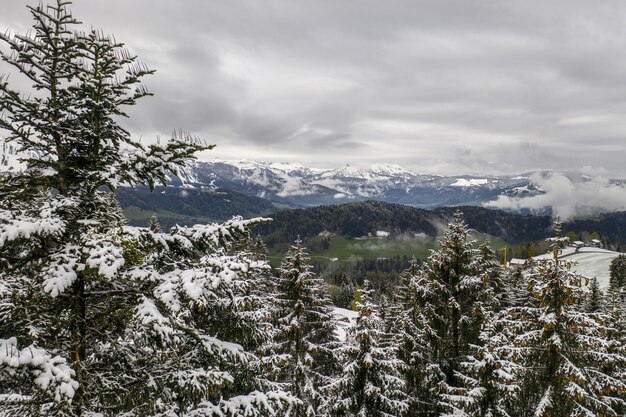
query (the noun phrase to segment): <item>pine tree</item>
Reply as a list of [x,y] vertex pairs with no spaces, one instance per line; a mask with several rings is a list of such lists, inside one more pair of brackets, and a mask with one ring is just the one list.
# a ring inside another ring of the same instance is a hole
[[[607,346],[607,351],[612,354],[618,354],[626,357],[626,288],[622,287],[610,286],[606,296],[603,311],[607,320],[607,326],[609,330],[607,338],[609,342]],[[626,381],[626,361],[617,362],[605,362],[601,368],[603,372],[614,376],[618,381]],[[626,415],[626,390],[622,389],[618,394],[622,402],[614,406],[617,415]]]
[[[256,222],[234,219],[226,224],[176,228],[167,234],[127,227],[112,191],[121,184],[164,184],[168,170],[175,173],[199,150],[208,149],[183,135],[172,138],[165,146],[154,145],[144,148],[118,124],[125,108],[148,94],[140,79],[151,73],[112,38],[95,31],[81,33],[64,0],[57,0],[54,6],[29,8],[36,22],[29,36],[0,34],[0,38],[11,50],[2,57],[33,84],[33,94],[27,96],[12,89],[6,78],[0,81],[0,127],[8,132],[7,140],[16,146],[28,170],[0,178],[0,329],[3,351],[0,357],[1,410],[7,415],[80,415],[99,412],[103,415],[150,415],[164,412],[181,414],[194,409],[201,414],[235,415],[243,409],[273,416],[286,411],[292,402],[288,394],[278,391],[262,393],[255,374],[256,358],[243,347],[262,343],[266,335],[256,319],[265,313],[249,288],[258,274],[270,267],[233,250],[239,241],[247,239],[247,226]],[[238,325],[224,328],[224,319]]]
[[299,237],[284,257],[279,268],[278,297],[278,333],[274,341],[277,345],[277,352],[283,355],[286,362],[281,369],[282,379],[288,383],[294,395],[302,401],[302,405],[296,408],[294,416],[316,416],[322,400],[319,390],[322,385],[327,383],[338,362],[334,350],[337,346],[335,335],[336,324],[332,314],[331,303],[323,279],[311,272],[310,260]]
[[427,348],[425,341],[423,317],[421,313],[421,309],[417,280],[420,275],[420,271],[417,261],[414,257],[410,263],[409,268],[400,274],[400,285],[397,290],[389,320],[389,330],[393,333],[397,356],[405,364],[399,369],[406,385],[406,391],[411,402],[407,415],[418,415],[422,408],[416,403],[417,399],[425,400],[428,396],[428,377],[425,373],[426,367],[425,359]]
[[620,254],[611,261],[610,268],[610,285],[616,287],[622,287],[626,285],[626,255]]
[[253,255],[256,260],[267,260],[268,251],[266,246],[261,236],[258,233],[250,246],[250,251]]
[[346,276],[345,272],[341,272],[338,282],[340,285],[340,295],[338,301],[337,306],[344,308],[351,308],[351,304],[354,298],[354,294],[356,290],[356,284],[354,280]]
[[471,344],[478,344],[481,325],[485,317],[485,297],[488,292],[489,272],[485,269],[481,270],[475,261],[476,253],[472,248],[474,242],[469,240],[469,233],[461,212],[457,211],[454,220],[444,234],[440,249],[432,252],[423,270],[414,281],[417,308],[420,316],[416,321],[420,323],[425,353],[421,384],[427,391],[427,395],[421,395],[420,401],[430,405],[418,410],[425,415],[438,415],[445,407],[445,396],[460,384],[457,377],[461,362],[468,352]]
[[152,215],[150,220],[149,229],[154,233],[162,233],[163,231],[156,215]]
[[585,304],[585,308],[586,312],[591,313],[596,313],[601,311],[603,302],[603,296],[602,291],[600,288],[598,280],[594,277],[591,281],[589,286],[590,291]]
[[532,298],[528,286],[527,278],[525,277],[521,268],[510,268],[505,272],[504,280],[508,289],[507,291],[508,295],[508,304],[504,307],[519,307],[528,305],[529,298]]
[[497,311],[511,304],[509,288],[507,288],[506,275],[501,264],[499,263],[495,253],[491,247],[488,241],[481,244],[473,259],[474,267],[478,274],[482,276],[485,291],[479,298],[487,304],[488,308]]
[[[515,378],[515,372],[520,367],[512,361],[511,350],[506,342],[510,340],[510,321],[505,308],[512,303],[513,297],[506,287],[506,276],[496,259],[495,254],[488,243],[483,243],[474,255],[471,268],[476,272],[478,278],[482,278],[482,286],[477,285],[470,297],[473,301],[473,307],[476,317],[473,328],[469,328],[470,332],[478,331],[479,335],[476,342],[468,342],[466,353],[458,368],[454,370],[456,383],[448,386],[440,395],[440,405],[452,416],[508,416],[508,410],[520,388]],[[523,280],[520,275],[517,279]]]
[[513,416],[510,412],[520,394],[520,388],[516,376],[521,368],[512,359],[512,350],[509,345],[510,319],[505,312],[500,312],[486,324],[480,336],[480,345],[471,345],[471,352],[461,364],[457,377],[460,383],[460,387],[455,387],[448,393],[443,395],[445,404],[450,416],[461,417],[477,416],[494,417],[508,417]]
[[342,349],[347,363],[344,367],[342,375],[326,388],[331,394],[330,401],[328,405],[330,415],[364,417],[401,416],[408,411],[408,403],[404,390],[404,383],[398,374],[403,365],[401,361],[395,357],[394,347],[386,342],[390,336],[382,332],[383,323],[377,313],[376,309],[371,300],[372,291],[366,280],[357,306],[359,313],[355,327],[351,331],[351,343]]
[[624,382],[611,372],[604,373],[602,369],[617,369],[625,359],[624,354],[610,350],[610,329],[606,324],[606,318],[599,314],[580,311],[577,303],[585,298],[588,291],[586,279],[571,272],[569,263],[559,258],[561,248],[568,240],[560,236],[560,223],[555,222],[556,237],[549,240],[555,258],[543,261],[532,269],[529,284],[539,307],[523,307],[509,310],[516,320],[516,335],[511,339],[515,360],[524,369],[517,376],[523,395],[510,414],[515,415],[560,416],[583,415],[616,415],[616,407],[622,404],[619,394],[626,386]]

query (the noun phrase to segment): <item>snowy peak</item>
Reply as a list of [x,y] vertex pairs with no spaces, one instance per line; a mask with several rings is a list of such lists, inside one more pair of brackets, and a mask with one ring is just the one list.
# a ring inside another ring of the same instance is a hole
[[186,172],[180,184],[187,186],[194,181],[197,187],[215,187],[231,189],[245,194],[268,199],[277,203],[300,207],[368,200],[369,199],[405,204],[421,207],[435,207],[445,205],[474,204],[491,200],[502,194],[510,195],[519,190],[531,190],[531,184],[528,176],[508,177],[475,177],[465,176],[451,177],[417,174],[397,164],[379,164],[366,167],[349,164],[335,169],[316,169],[293,163],[244,160],[230,161],[216,159],[208,162],[195,162],[191,172]]

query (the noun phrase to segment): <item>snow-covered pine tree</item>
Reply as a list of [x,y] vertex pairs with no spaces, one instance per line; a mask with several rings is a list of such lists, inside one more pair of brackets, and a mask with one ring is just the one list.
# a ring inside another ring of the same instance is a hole
[[253,241],[250,244],[249,250],[253,256],[257,260],[267,260],[268,251],[266,245],[261,236],[257,234]]
[[341,349],[346,364],[340,377],[325,388],[331,395],[327,404],[328,412],[332,416],[379,417],[403,416],[408,410],[409,406],[405,391],[405,384],[399,373],[404,364],[395,355],[395,347],[388,343],[389,335],[382,332],[383,324],[371,299],[371,292],[369,282],[365,281],[363,288],[359,290],[361,299],[356,303],[359,314],[355,327],[350,330],[349,343]]
[[518,373],[517,379],[524,394],[509,414],[513,415],[560,416],[585,415],[617,415],[616,409],[624,404],[618,396],[626,388],[625,381],[611,372],[605,372],[604,369],[617,369],[626,359],[621,352],[610,349],[610,329],[607,325],[607,318],[598,313],[586,313],[577,303],[585,297],[588,291],[588,280],[572,272],[568,262],[559,258],[561,247],[569,240],[560,236],[561,224],[557,221],[555,225],[556,237],[549,239],[554,258],[541,261],[532,269],[529,282],[533,295],[539,303],[539,307],[520,307],[508,311],[516,320],[517,334],[512,339],[513,359],[522,366],[523,372]]
[[423,403],[419,405],[418,400],[428,398],[428,375],[425,375],[426,365],[424,360],[427,348],[424,338],[424,330],[425,326],[423,322],[424,317],[421,313],[421,307],[417,281],[420,275],[420,271],[417,260],[413,257],[408,268],[400,274],[400,285],[396,293],[390,313],[388,326],[393,336],[393,340],[396,346],[397,357],[405,364],[399,370],[406,385],[405,390],[410,401],[410,406],[407,412],[407,416],[420,415],[420,410],[424,410]]
[[516,267],[513,268],[509,267],[505,272],[504,277],[504,281],[507,288],[508,298],[509,304],[504,307],[511,307],[524,306],[528,304],[529,298],[532,297],[528,288],[527,278],[524,274],[522,268]]
[[336,324],[333,316],[330,298],[324,280],[311,271],[310,259],[299,237],[284,257],[279,268],[277,304],[278,302],[278,326],[275,341],[275,351],[283,357],[285,362],[279,372],[279,379],[285,381],[294,395],[303,402],[295,409],[294,416],[300,417],[305,416],[311,417],[319,415],[321,400],[320,387],[329,383],[331,375],[337,370],[338,360],[335,353],[338,343],[335,336]]
[[480,336],[480,345],[470,345],[471,352],[461,364],[457,377],[460,383],[460,387],[455,387],[447,394],[443,394],[445,404],[448,410],[444,415],[452,417],[511,417],[510,411],[520,394],[520,388],[516,378],[520,366],[511,360],[512,356],[512,350],[509,345],[509,337],[511,321],[506,312],[501,311],[487,321]]
[[[141,146],[118,123],[124,108],[149,94],[139,81],[151,72],[142,66],[113,39],[95,31],[80,33],[65,1],[59,0],[53,5],[30,8],[36,23],[29,35],[0,34],[0,38],[10,50],[2,52],[3,59],[34,84],[31,96],[12,89],[5,77],[0,82],[0,127],[8,133],[7,140],[18,149],[28,170],[0,178],[0,330],[2,349],[0,360],[0,411],[6,415],[155,415],[162,413],[235,416],[245,412],[272,415],[284,414],[291,397],[281,392],[259,393],[253,373],[254,357],[241,345],[260,343],[264,333],[255,319],[259,314],[247,288],[258,271],[268,269],[266,264],[253,261],[240,253],[231,253],[238,240],[247,239],[247,223],[237,218],[227,224],[177,228],[166,234],[126,227],[113,193],[118,184],[165,183],[167,171],[175,172],[198,151],[207,149],[186,137],[175,137],[165,145]],[[224,317],[240,325],[224,328]]]
[[[248,226],[257,223],[259,219],[247,220],[236,218],[221,225],[198,225],[191,228],[173,228],[170,233],[155,234],[144,229],[126,228],[142,246],[139,252],[152,254],[127,273],[145,287],[126,333],[127,340],[119,341],[151,352],[149,359],[141,357],[150,382],[148,389],[143,385],[130,398],[141,398],[155,409],[134,411],[139,415],[157,412],[174,411],[178,414],[192,416],[236,416],[248,414],[254,416],[276,416],[289,415],[291,406],[300,404],[297,400],[266,381],[259,359],[253,354],[265,344],[272,333],[271,319],[274,311],[266,296],[262,292],[270,267],[266,262],[253,260],[248,253],[235,249],[249,239]],[[149,403],[153,399],[158,401],[154,404]]]
[[626,286],[626,255],[620,254],[611,261],[610,268],[610,286],[621,287]]
[[149,229],[154,233],[162,233],[163,231],[161,226],[156,215],[152,215],[150,219]]
[[[604,299],[604,306],[603,311],[607,319],[607,326],[610,328],[607,336],[609,343],[606,350],[611,353],[617,353],[626,357],[626,286],[622,287],[610,286]],[[615,378],[621,381],[626,381],[626,361],[612,363],[608,362],[603,364],[602,371],[615,376]],[[622,403],[614,406],[617,415],[626,415],[626,389],[618,393]]]
[[495,252],[488,241],[480,245],[474,257],[473,263],[478,275],[483,275],[483,280],[487,292],[482,294],[481,298],[487,305],[490,310],[497,311],[511,304],[510,292],[506,282],[506,273],[498,260]]
[[444,396],[458,386],[457,373],[460,369],[460,363],[469,351],[470,344],[478,344],[481,324],[485,314],[485,298],[489,289],[486,269],[482,272],[475,260],[476,253],[473,249],[474,242],[469,239],[469,230],[464,222],[462,213],[458,210],[454,216],[454,220],[445,232],[440,244],[441,248],[432,252],[419,276],[415,279],[416,299],[422,325],[423,342],[426,346],[424,374],[427,378],[423,382],[428,388],[428,396],[419,399],[429,405],[418,410],[425,415],[437,415],[444,410]]
[[598,280],[594,277],[590,282],[589,293],[585,302],[585,310],[589,313],[596,313],[602,311],[603,299],[604,297],[601,289],[600,288]]
[[477,343],[468,342],[466,354],[455,373],[457,383],[453,386],[449,385],[446,391],[442,393],[440,403],[446,411],[445,415],[456,416],[472,416],[509,417],[508,410],[520,391],[514,373],[520,367],[511,360],[511,350],[507,343],[510,338],[511,322],[505,309],[511,302],[510,289],[506,288],[505,279],[509,278],[496,259],[495,254],[488,243],[483,243],[475,254],[472,263],[478,277],[482,277],[482,289],[478,285],[473,296],[475,313],[482,319],[473,324],[479,327],[479,337]]

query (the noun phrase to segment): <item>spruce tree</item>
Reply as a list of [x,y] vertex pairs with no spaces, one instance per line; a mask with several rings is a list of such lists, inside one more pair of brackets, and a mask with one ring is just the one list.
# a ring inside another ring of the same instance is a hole
[[584,415],[617,415],[617,410],[624,402],[619,396],[626,387],[624,380],[612,371],[619,368],[625,359],[623,353],[610,348],[611,329],[607,325],[607,318],[598,313],[588,313],[580,309],[579,302],[586,297],[588,280],[571,272],[569,263],[559,258],[561,249],[568,239],[560,236],[560,222],[555,222],[556,237],[548,239],[554,255],[552,259],[541,261],[531,270],[529,285],[539,306],[510,309],[509,313],[515,320],[516,334],[511,339],[511,347],[514,351],[513,359],[523,368],[517,377],[523,394],[511,414],[516,415],[559,416]]
[[488,241],[481,244],[474,256],[473,261],[474,267],[478,275],[482,275],[482,278],[486,292],[479,297],[486,305],[489,309],[497,311],[511,304],[511,295],[507,286],[506,278],[506,274],[489,242]]
[[[603,312],[607,320],[607,326],[609,330],[607,338],[608,342],[607,351],[612,354],[619,354],[626,357],[626,287],[621,287],[610,286],[604,300]],[[602,371],[610,375],[614,375],[617,380],[626,381],[626,361],[607,362],[602,365]],[[626,389],[623,389],[617,393],[622,402],[614,405],[617,415],[626,415]]]
[[331,375],[336,369],[339,361],[334,352],[337,345],[335,334],[336,325],[332,312],[331,302],[323,280],[311,271],[310,261],[299,237],[284,256],[279,269],[277,301],[278,305],[278,333],[275,339],[276,351],[283,355],[285,363],[280,371],[282,380],[286,381],[292,393],[303,402],[296,408],[294,416],[318,416],[322,398],[319,391],[321,386],[327,384]]
[[610,286],[618,287],[622,287],[626,285],[626,255],[620,254],[611,261],[610,268]]
[[340,377],[335,381],[326,387],[330,395],[327,407],[329,414],[335,416],[374,417],[402,416],[408,411],[409,405],[404,391],[405,385],[399,373],[404,364],[395,357],[394,345],[389,343],[389,336],[382,331],[384,325],[377,313],[377,309],[371,301],[372,293],[368,281],[360,291],[360,301],[356,303],[359,314],[355,327],[351,330],[350,342],[341,350],[346,364]]
[[[36,22],[29,35],[0,35],[9,50],[2,53],[3,59],[34,85],[30,96],[12,89],[6,77],[0,80],[0,127],[7,132],[7,140],[17,148],[28,169],[0,178],[0,328],[3,350],[0,363],[1,410],[8,415],[143,415],[196,413],[235,415],[244,411],[270,415],[287,412],[291,397],[279,391],[262,393],[254,369],[257,360],[244,346],[260,344],[266,336],[257,319],[264,311],[249,289],[257,275],[270,267],[234,250],[238,241],[247,240],[250,221],[235,219],[225,224],[175,228],[169,234],[127,227],[112,191],[121,185],[165,183],[168,171],[176,173],[199,150],[208,149],[187,136],[174,137],[165,145],[141,146],[119,123],[126,108],[148,94],[140,79],[151,73],[112,38],[97,31],[80,32],[66,1],[58,0],[54,5],[29,8]],[[238,325],[224,328],[225,318]]]
[[149,229],[154,233],[162,233],[163,231],[156,215],[152,215],[150,220]]
[[499,417],[509,417],[514,415],[511,411],[520,394],[520,387],[516,377],[521,367],[512,360],[512,350],[509,345],[509,333],[511,321],[505,312],[500,312],[486,323],[480,336],[480,345],[470,345],[471,352],[461,364],[460,369],[457,373],[457,378],[460,383],[458,387],[453,387],[449,393],[443,395],[443,402],[448,411],[445,415],[460,417],[480,416]]
[[428,396],[428,375],[425,375],[426,367],[425,359],[427,348],[425,341],[423,317],[421,313],[420,295],[418,293],[419,286],[417,280],[420,275],[420,271],[417,261],[414,257],[410,263],[409,268],[400,274],[400,285],[396,293],[390,319],[391,325],[389,326],[394,336],[398,358],[405,364],[399,369],[406,385],[406,391],[411,402],[407,415],[418,415],[423,408],[417,403],[418,399],[425,400]]
[[589,293],[586,300],[585,304],[585,308],[586,312],[591,313],[596,313],[601,311],[603,302],[603,296],[602,291],[600,288],[598,280],[594,277],[590,282]]
[[473,249],[474,242],[469,239],[469,231],[463,220],[462,212],[457,211],[440,244],[441,248],[432,252],[423,269],[415,280],[416,305],[420,316],[416,319],[421,325],[422,338],[425,348],[422,385],[429,391],[426,396],[419,399],[430,405],[418,411],[427,415],[437,415],[445,409],[445,396],[460,384],[457,375],[462,361],[469,351],[470,345],[479,343],[481,325],[485,317],[485,297],[489,292],[489,271],[481,269],[475,261],[476,253]]

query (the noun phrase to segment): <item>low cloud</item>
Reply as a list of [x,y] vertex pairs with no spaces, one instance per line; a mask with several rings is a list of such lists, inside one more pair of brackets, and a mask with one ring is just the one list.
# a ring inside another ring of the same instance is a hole
[[570,177],[563,174],[555,173],[548,175],[537,173],[530,178],[533,183],[545,193],[527,197],[520,197],[500,196],[494,201],[487,204],[488,206],[501,209],[510,209],[515,210],[528,209],[532,211],[539,211],[550,208],[554,216],[566,220],[578,216],[592,215],[604,212],[626,210],[626,187],[620,183],[613,183],[603,176],[592,176]]

